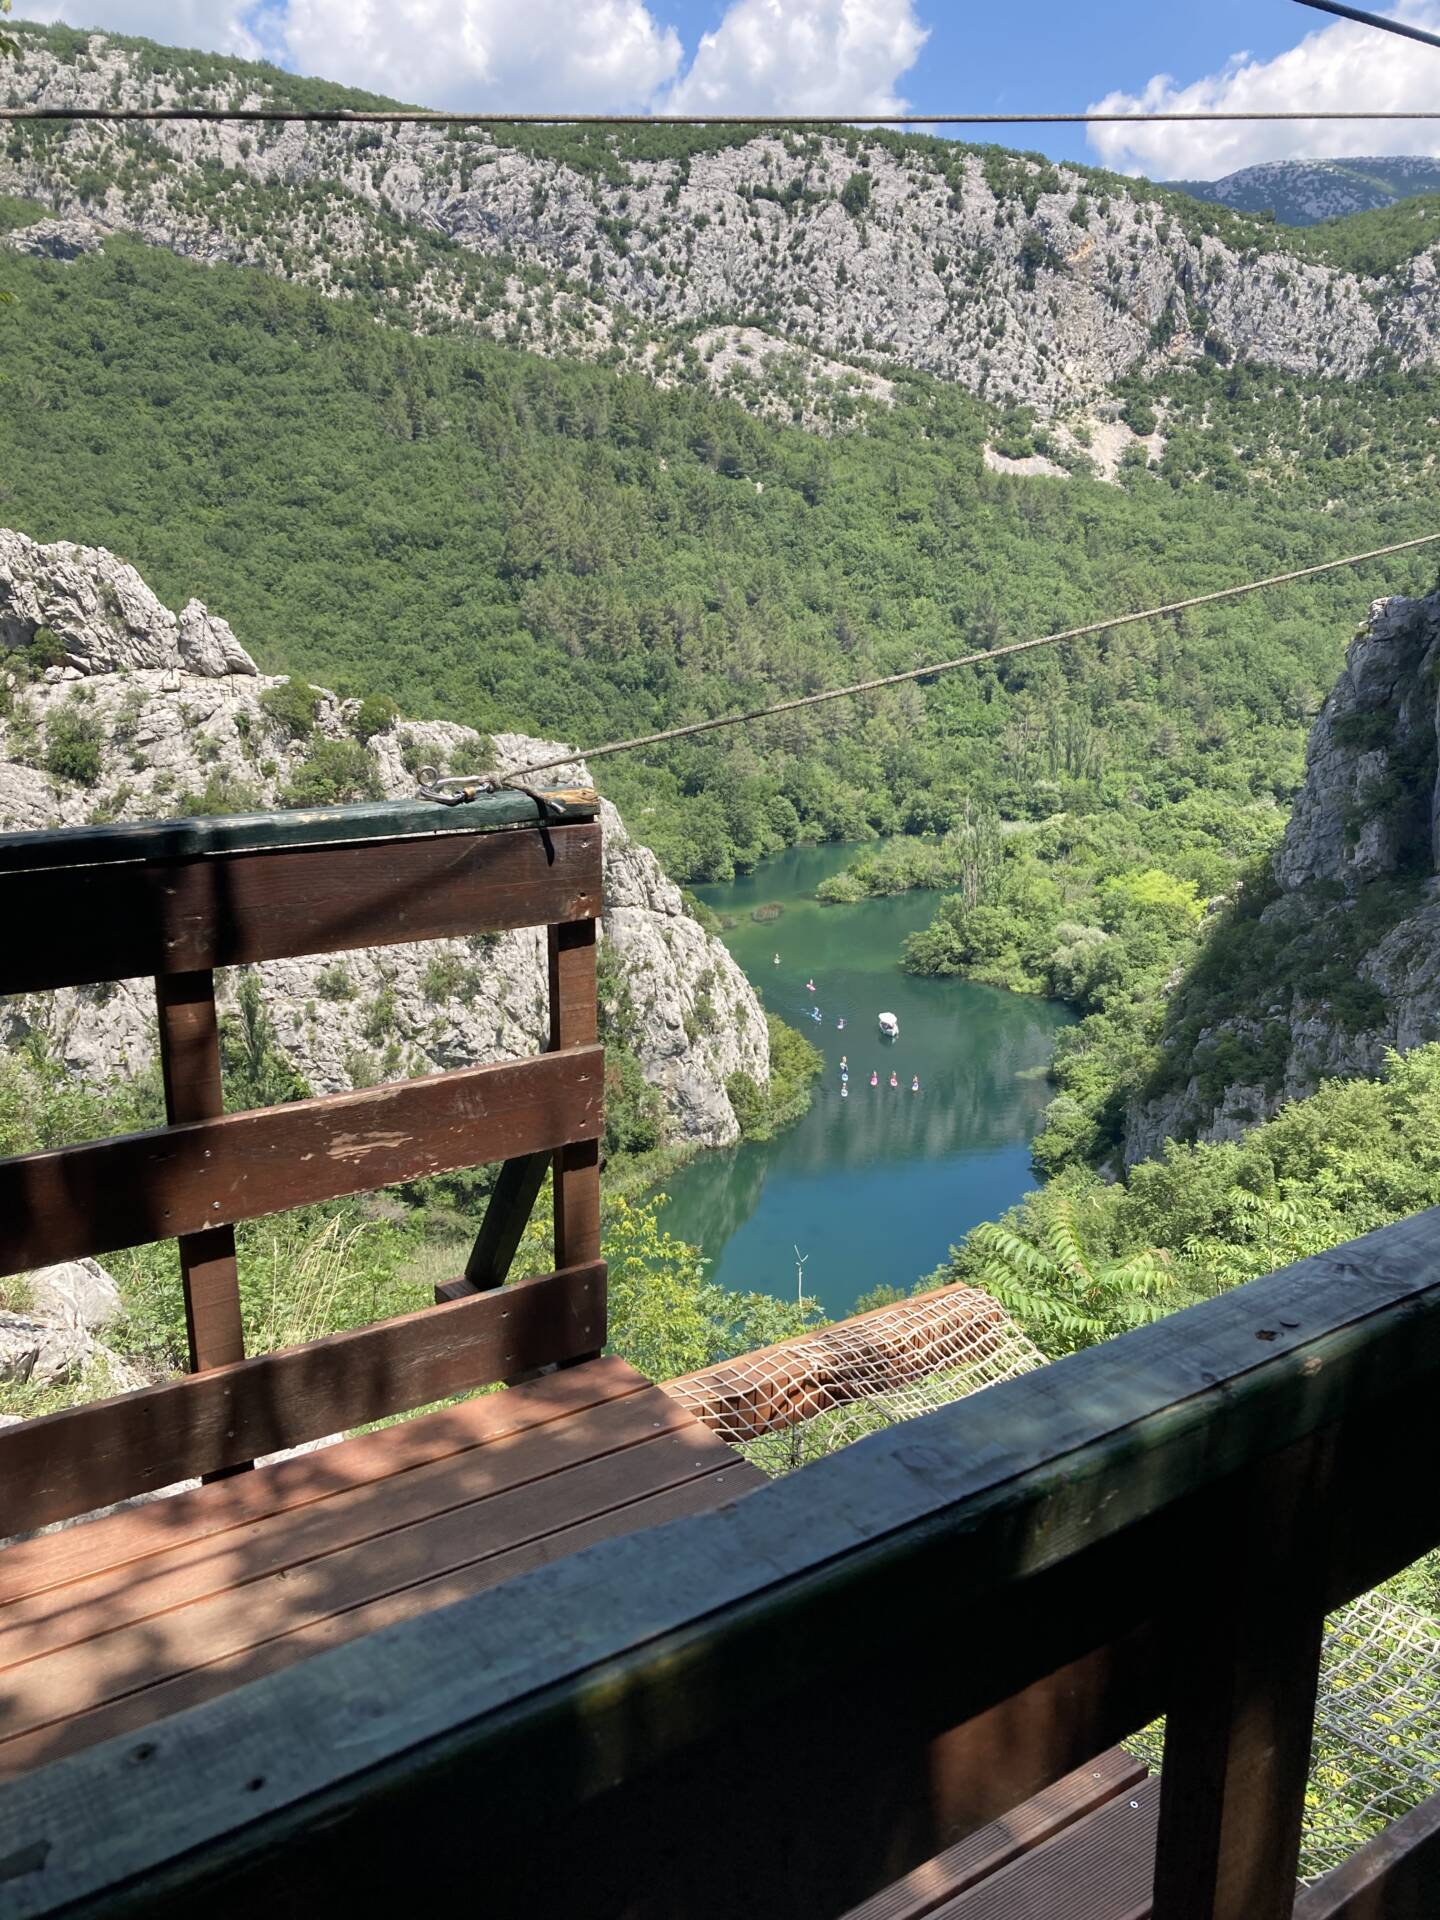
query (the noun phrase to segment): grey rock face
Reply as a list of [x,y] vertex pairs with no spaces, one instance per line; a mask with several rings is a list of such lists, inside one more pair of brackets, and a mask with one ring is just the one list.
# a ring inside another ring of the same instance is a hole
[[26,1278],[26,1288],[32,1312],[56,1324],[76,1327],[93,1333],[123,1317],[124,1311],[118,1289],[110,1274],[94,1259],[88,1257],[32,1271]]
[[[0,830],[83,824],[99,808],[106,817],[162,817],[185,811],[188,796],[218,789],[233,812],[276,803],[319,739],[345,739],[358,706],[320,690],[314,740],[294,740],[268,715],[262,697],[283,679],[259,674],[226,625],[192,601],[176,622],[133,571],[100,549],[44,548],[0,530],[0,580],[11,577],[11,630],[23,633],[38,604],[87,673],[15,687],[9,717],[0,721]],[[544,1044],[549,1024],[543,930],[272,963],[260,969],[265,999],[283,1049],[317,1092],[534,1052]],[[605,909],[602,936],[619,961],[634,1012],[634,1049],[677,1138],[708,1146],[730,1145],[739,1130],[724,1087],[737,1070],[769,1083],[768,1031],[759,1000],[727,950],[691,917],[651,851],[632,840],[614,807],[603,803]],[[30,1033],[43,1034],[55,1056],[93,1080],[134,1073],[153,1059],[156,1041],[151,983],[133,981],[0,1002],[0,1043],[16,1045]],[[413,796],[420,763],[504,772],[565,751],[554,744],[504,732],[488,742],[466,727],[438,722],[402,722],[366,743],[376,785],[385,795]],[[78,702],[95,723],[102,765],[94,785],[79,787],[45,773],[45,745],[54,719]],[[86,577],[86,555],[122,601],[128,650],[150,662],[117,672],[92,664],[121,650],[118,625]],[[554,774],[557,784],[589,784],[578,760]],[[236,979],[220,976],[221,1007],[233,1008]]]
[[[773,316],[774,352],[793,351],[797,417],[817,425],[847,417],[821,391],[838,377],[861,393],[889,363],[924,370],[998,401],[1020,400],[1050,416],[1086,406],[1124,374],[1203,353],[1205,344],[1288,371],[1354,378],[1385,348],[1411,366],[1440,358],[1440,299],[1432,253],[1378,281],[1259,248],[1238,252],[1154,200],[1066,167],[1044,167],[1015,154],[930,156],[850,139],[762,137],[679,161],[631,161],[615,180],[472,134],[463,144],[428,126],[395,128],[378,147],[363,129],[162,124],[145,130],[143,151],[163,150],[166,167],[123,168],[136,138],[101,122],[68,128],[43,150],[0,159],[0,184],[74,214],[83,176],[112,173],[102,218],[196,259],[234,261],[300,277],[340,298],[347,266],[366,270],[397,246],[417,263],[415,288],[391,293],[396,318],[417,329],[460,323],[544,353],[609,354],[664,381],[695,326],[758,312]],[[31,42],[13,76],[16,97],[162,106],[179,98],[175,77],[146,68],[135,54],[96,34],[81,57],[62,58]],[[702,362],[715,382],[762,413],[774,405],[747,346],[743,365],[729,348]],[[247,214],[243,183],[303,188],[307,206],[281,236]],[[226,168],[240,193],[187,195],[186,185],[205,165]],[[228,101],[244,89],[186,85],[186,99]],[[459,264],[425,248],[436,231],[461,244]],[[863,212],[841,200],[853,173],[868,181]],[[550,284],[538,290],[514,266],[540,270]]]
[[0,528],[0,654],[29,647],[42,627],[57,636],[70,668],[83,676],[127,670],[185,667],[187,671],[208,677],[256,673],[255,666],[226,623],[192,599],[179,619],[157,599],[135,569],[106,550],[60,542],[45,546],[18,532]]
[[43,219],[3,237],[12,251],[38,257],[67,261],[102,249],[106,231],[95,222],[79,217]]
[[1376,1074],[1390,1049],[1402,1051],[1440,1038],[1440,700],[1440,597],[1439,593],[1417,600],[1398,596],[1374,602],[1366,628],[1351,642],[1343,671],[1315,723],[1307,749],[1306,777],[1272,867],[1279,894],[1264,910],[1262,922],[1305,941],[1317,956],[1348,949],[1363,890],[1379,887],[1392,912],[1357,963],[1356,986],[1371,992],[1378,1014],[1358,1026],[1351,1008],[1343,1018],[1317,985],[1248,1018],[1226,1018],[1200,1034],[1201,1044],[1227,1034],[1258,1043],[1276,1019],[1289,1030],[1283,1081],[1276,1087],[1231,1085],[1216,1100],[1203,1094],[1197,1079],[1159,1099],[1134,1104],[1128,1116],[1123,1158],[1128,1165],[1160,1151],[1167,1139],[1226,1139],[1314,1088],[1322,1077]]

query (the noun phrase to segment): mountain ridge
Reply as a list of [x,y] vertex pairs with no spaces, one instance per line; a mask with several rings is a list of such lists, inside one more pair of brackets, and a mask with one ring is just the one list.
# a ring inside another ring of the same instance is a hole
[[[799,137],[660,127],[618,140],[572,129],[340,128],[165,124],[132,131],[90,123],[13,128],[0,169],[0,185],[203,259],[228,259],[311,281],[337,297],[374,297],[382,311],[419,330],[471,326],[535,351],[604,358],[660,377],[705,362],[692,337],[707,325],[756,325],[775,338],[777,356],[800,350],[872,374],[909,369],[958,383],[998,405],[1021,403],[1049,416],[1092,403],[1122,378],[1217,353],[1300,373],[1355,378],[1388,356],[1404,367],[1440,359],[1440,289],[1433,252],[1423,245],[1375,282],[1311,256],[1271,226],[1141,183],[1003,150],[850,130]],[[186,55],[110,36],[28,29],[3,81],[9,99],[97,105],[258,103],[320,86],[256,66]]]

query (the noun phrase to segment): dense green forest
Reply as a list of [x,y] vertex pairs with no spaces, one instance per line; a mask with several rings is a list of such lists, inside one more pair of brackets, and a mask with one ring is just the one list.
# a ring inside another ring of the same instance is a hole
[[[6,405],[0,415],[0,518],[34,535],[110,545],[176,605],[195,592],[227,616],[260,663],[492,730],[520,727],[581,744],[934,659],[1428,529],[1436,496],[1423,427],[1432,375],[1408,376],[1409,395],[1212,368],[1179,375],[1214,405],[1205,428],[1188,393],[1172,472],[1131,470],[1124,487],[997,476],[980,459],[993,418],[968,395],[915,376],[857,432],[828,439],[769,424],[694,387],[663,388],[603,366],[548,362],[468,337],[413,338],[324,297],[245,270],[197,265],[119,238],[71,265],[16,257],[5,276],[18,297],[2,314]],[[732,735],[596,770],[679,878],[719,878],[794,839],[948,830],[977,800],[1016,820],[1215,794],[1234,804],[1288,799],[1299,778],[1304,733],[1370,591],[1422,584],[1423,559],[1370,578],[1344,576]],[[1261,451],[1303,432],[1324,444],[1282,488]],[[1375,453],[1409,485],[1382,491]]]

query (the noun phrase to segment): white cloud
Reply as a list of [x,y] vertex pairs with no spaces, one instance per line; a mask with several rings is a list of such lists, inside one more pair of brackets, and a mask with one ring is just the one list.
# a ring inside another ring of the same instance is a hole
[[928,38],[911,0],[732,0],[715,30],[702,36],[687,70],[680,36],[664,19],[661,0],[378,0],[17,0],[16,14],[147,35],[162,42],[278,60],[292,69],[430,106],[470,110],[710,113],[884,114],[905,110],[896,88]]
[[658,105],[659,112],[702,113],[890,114],[905,111],[906,102],[895,93],[896,83],[914,62],[928,35],[916,17],[912,0],[734,0],[716,30],[703,36],[688,72]]
[[262,57],[264,48],[247,18],[258,10],[254,0],[16,0],[14,17],[40,22],[62,22],[73,26],[106,28],[121,33],[145,36],[165,44],[195,48],[251,58]]
[[299,70],[430,106],[503,111],[640,111],[679,69],[683,51],[674,28],[663,26],[640,0],[290,0],[283,28],[288,63]]
[[[1440,52],[1374,28],[1340,21],[1306,36],[1297,46],[1265,62],[1237,52],[1220,72],[1181,87],[1168,75],[1155,75],[1140,94],[1111,93],[1091,111],[1157,111],[1434,110],[1440,103]],[[1254,163],[1297,157],[1391,154],[1440,154],[1440,122],[1292,122],[1090,128],[1089,139],[1106,165],[1159,178],[1213,178]],[[1440,0],[1409,0],[1392,11],[1411,24],[1440,32]]]

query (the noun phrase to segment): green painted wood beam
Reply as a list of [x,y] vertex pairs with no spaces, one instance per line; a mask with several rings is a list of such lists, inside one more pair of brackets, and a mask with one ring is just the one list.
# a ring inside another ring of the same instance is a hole
[[[0,835],[0,873],[49,868],[201,858],[256,851],[477,832],[505,826],[539,823],[543,814],[534,797],[518,790],[503,788],[451,807],[421,798],[182,820],[133,823]],[[593,791],[572,789],[545,794],[544,824],[583,822],[596,818],[599,802]]]

